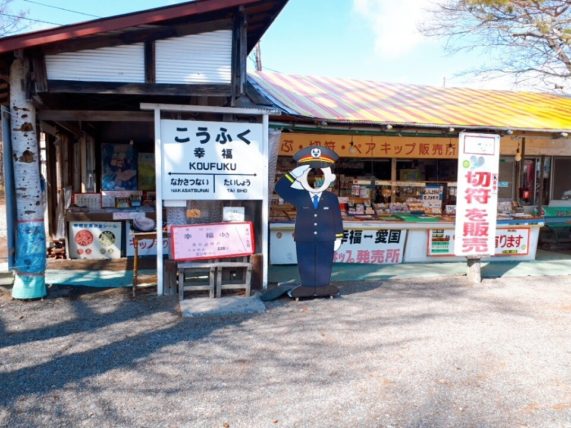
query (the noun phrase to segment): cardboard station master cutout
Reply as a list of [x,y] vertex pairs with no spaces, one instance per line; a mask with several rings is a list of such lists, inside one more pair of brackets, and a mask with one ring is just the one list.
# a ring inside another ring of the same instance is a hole
[[[295,206],[297,211],[294,234],[301,285],[291,290],[289,294],[292,298],[333,296],[338,294],[338,288],[330,284],[334,252],[340,247],[343,234],[342,220],[337,196],[333,193],[326,190],[334,181],[336,177],[332,172],[331,168],[339,156],[335,152],[325,147],[317,146],[311,146],[297,152],[293,157],[298,166],[283,177],[276,183],[275,190],[281,198]],[[311,169],[321,169],[323,176],[322,183],[316,188],[309,183],[308,178]]]

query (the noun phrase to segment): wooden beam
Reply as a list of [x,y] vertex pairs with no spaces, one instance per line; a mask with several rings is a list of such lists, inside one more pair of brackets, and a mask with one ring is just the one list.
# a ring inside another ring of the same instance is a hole
[[137,95],[154,95],[177,96],[200,96],[227,97],[231,95],[231,86],[222,84],[195,84],[191,85],[181,84],[153,84],[110,82],[86,82],[55,80],[49,80],[49,93],[67,93],[90,94],[114,94]]
[[45,122],[46,121],[41,121],[40,124],[40,130],[45,133],[51,136],[56,137],[58,136],[58,129],[50,124]]
[[234,24],[232,34],[232,48],[231,77],[232,95],[231,103],[233,106],[237,99],[244,94],[246,77],[247,43],[247,29],[246,14],[244,8],[240,7],[237,11],[234,20]]
[[145,72],[145,84],[156,84],[156,68],[155,63],[156,59],[155,42],[153,41],[145,42],[144,52]]
[[244,7],[240,7],[241,23],[239,36],[240,36],[239,46],[240,46],[239,60],[238,95],[239,97],[245,93],[245,85],[247,77],[247,57],[248,53],[247,48],[247,30],[248,24],[246,15]]
[[38,93],[43,92],[47,92],[48,88],[47,72],[46,68],[44,54],[40,51],[36,51],[32,56],[33,80],[35,87],[35,92]]
[[42,120],[61,121],[65,121],[118,122],[153,122],[153,116],[152,112],[140,111],[99,111],[87,110],[83,111],[79,110],[43,110],[38,112],[38,117]]

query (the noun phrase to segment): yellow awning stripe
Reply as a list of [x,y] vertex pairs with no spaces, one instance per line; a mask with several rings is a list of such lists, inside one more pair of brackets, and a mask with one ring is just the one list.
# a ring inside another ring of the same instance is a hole
[[443,88],[415,85],[382,83],[372,81],[282,74],[273,72],[260,72],[249,74],[263,91],[293,114],[309,118],[347,122],[406,124],[416,124],[420,126],[467,126],[530,130],[571,130],[571,98],[545,93],[503,91],[462,88]]

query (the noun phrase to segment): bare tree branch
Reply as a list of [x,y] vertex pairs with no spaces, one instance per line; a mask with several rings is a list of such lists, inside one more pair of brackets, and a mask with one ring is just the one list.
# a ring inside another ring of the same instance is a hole
[[22,10],[17,11],[11,10],[11,4],[14,0],[0,0],[0,36],[6,36],[17,32],[25,28],[27,24],[24,19],[27,15],[27,12]]
[[535,80],[539,82],[551,82],[555,79],[558,86],[562,84],[571,86],[570,78],[571,74],[571,0],[441,0],[432,11],[433,20],[420,28],[425,35],[444,39],[446,51],[453,53],[464,50],[473,51],[481,49],[486,53],[486,59],[491,62],[475,72],[480,73],[490,72],[512,74],[516,80]]

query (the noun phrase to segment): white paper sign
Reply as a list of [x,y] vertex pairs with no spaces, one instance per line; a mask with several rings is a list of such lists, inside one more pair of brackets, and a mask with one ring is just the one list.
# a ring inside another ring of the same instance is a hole
[[453,249],[456,256],[477,256],[494,255],[495,250],[499,157],[500,135],[484,134],[461,133],[459,139],[458,178],[455,232],[456,243]]
[[262,200],[264,196],[264,185],[267,181],[267,165],[263,140],[263,129],[262,124],[234,122],[213,122],[182,120],[161,120],[161,138],[163,151],[162,168],[162,200],[209,200],[218,199],[241,200]]
[[223,207],[223,221],[242,222],[245,220],[245,207]]

